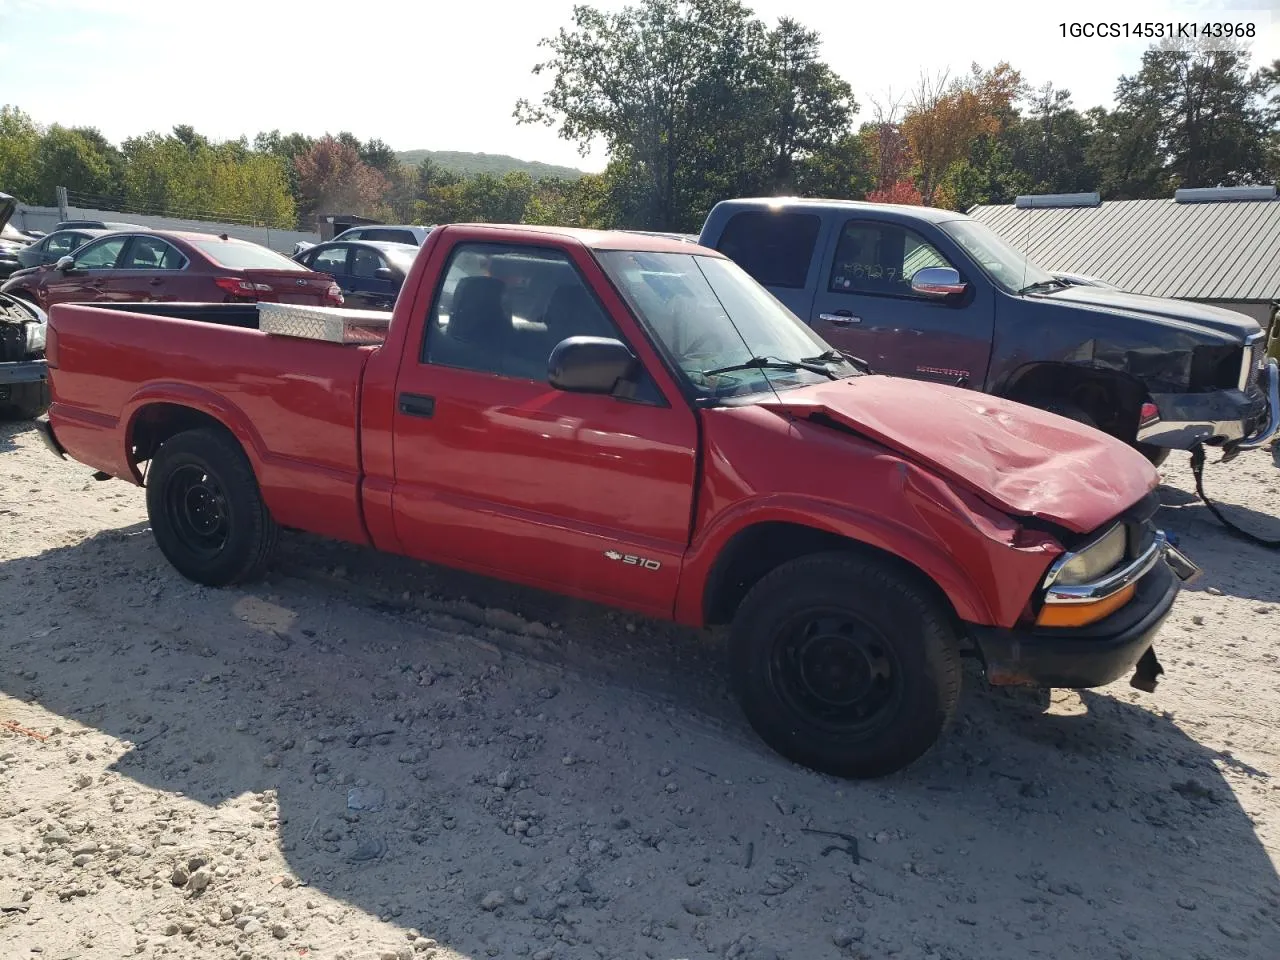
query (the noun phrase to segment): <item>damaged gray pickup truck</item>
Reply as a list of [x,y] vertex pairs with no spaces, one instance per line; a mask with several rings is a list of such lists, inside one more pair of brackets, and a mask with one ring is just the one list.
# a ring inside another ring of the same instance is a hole
[[43,414],[49,406],[50,396],[44,355],[47,320],[45,313],[37,305],[0,293],[0,419],[33,419]]
[[1265,331],[1249,316],[1199,303],[1134,295],[1111,288],[1068,282],[1038,267],[977,220],[949,210],[839,200],[764,198],[725,200],[711,209],[699,242],[732,258],[831,345],[867,362],[874,372],[957,385],[1010,399],[1091,425],[1135,447],[1158,466],[1173,449],[1203,451],[1202,445],[1220,448],[1226,461],[1240,451],[1268,444],[1280,425],[1280,385],[1275,361],[1266,359]]
[[[45,339],[47,327],[47,316],[41,308],[31,302],[0,293],[0,419],[34,419],[47,411],[50,401],[45,354]],[[0,193],[0,229],[8,223],[16,207],[14,197]]]

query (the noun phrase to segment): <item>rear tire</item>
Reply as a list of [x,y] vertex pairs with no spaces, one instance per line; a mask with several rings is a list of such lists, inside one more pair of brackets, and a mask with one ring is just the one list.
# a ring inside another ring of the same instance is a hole
[[279,528],[265,506],[252,467],[239,444],[226,431],[202,428],[181,432],[165,442],[154,457],[147,477],[147,510],[155,539],[164,556],[184,577],[201,584],[220,587],[255,579],[262,573],[276,545]]
[[46,412],[50,404],[50,395],[48,380],[30,383],[20,383],[11,385],[9,399],[0,406],[0,417],[9,420],[32,420]]
[[887,568],[883,562],[842,551],[804,556],[770,571],[749,591],[735,614],[731,638],[732,672],[737,695],[750,725],[769,746],[795,763],[841,778],[876,777],[899,771],[931,749],[953,715],[962,681],[957,638],[948,617],[935,599],[909,579]]

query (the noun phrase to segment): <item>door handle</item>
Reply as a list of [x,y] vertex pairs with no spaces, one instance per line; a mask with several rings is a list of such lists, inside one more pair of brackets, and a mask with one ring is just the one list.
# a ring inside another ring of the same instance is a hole
[[434,415],[435,402],[434,397],[414,394],[402,393],[398,399],[398,410],[405,415],[430,418]]
[[155,287],[163,284],[163,278],[155,278],[149,281],[149,286]]
[[835,313],[820,313],[818,319],[840,325],[847,325],[861,323],[861,318],[854,316],[847,312],[837,312]]

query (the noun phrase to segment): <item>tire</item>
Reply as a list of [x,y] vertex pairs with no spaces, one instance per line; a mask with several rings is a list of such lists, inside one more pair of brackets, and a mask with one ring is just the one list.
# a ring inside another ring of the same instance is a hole
[[731,665],[736,695],[751,726],[772,749],[798,764],[841,778],[871,778],[893,773],[913,763],[932,747],[953,716],[962,681],[958,639],[946,613],[923,589],[877,560],[845,552],[813,554],[783,564],[763,577],[748,593],[737,610],[731,632]]
[[1066,401],[1053,398],[1036,398],[1024,401],[1028,405],[1044,411],[1059,415],[1091,427],[1097,428],[1097,421],[1081,408]]
[[168,561],[188,580],[218,588],[258,578],[275,550],[279,528],[265,506],[251,466],[239,444],[228,434],[220,429],[202,428],[181,432],[165,442],[154,457],[147,477],[147,510],[155,540]]
[[0,417],[13,420],[32,420],[46,412],[50,404],[50,395],[48,380],[31,383],[20,383],[11,385],[9,399],[0,406]]

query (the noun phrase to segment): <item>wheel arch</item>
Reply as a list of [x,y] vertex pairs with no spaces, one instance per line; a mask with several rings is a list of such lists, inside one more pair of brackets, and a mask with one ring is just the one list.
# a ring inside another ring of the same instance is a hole
[[945,587],[939,581],[938,575],[944,568],[940,557],[908,557],[847,533],[795,519],[758,519],[743,526],[731,534],[716,552],[702,584],[699,611],[703,625],[716,626],[727,624],[750,589],[772,570],[798,557],[827,552],[847,552],[874,559],[920,587],[935,599],[951,620],[958,625],[966,619],[981,621],[990,616],[986,604],[958,569],[944,573]]
[[176,385],[178,389],[171,387],[152,387],[135,395],[127,409],[124,435],[127,461],[138,484],[143,480],[140,464],[151,459],[165,441],[186,430],[204,427],[220,430],[230,436],[244,451],[256,476],[260,477],[260,460],[256,433],[245,416],[219,396],[183,385]]
[[1080,363],[1051,361],[1028,363],[1012,372],[995,391],[997,396],[1034,407],[1037,399],[1059,399],[1077,406],[1090,415],[1101,430],[1127,443],[1135,443],[1143,404],[1149,398],[1149,391],[1142,381],[1127,372]]

